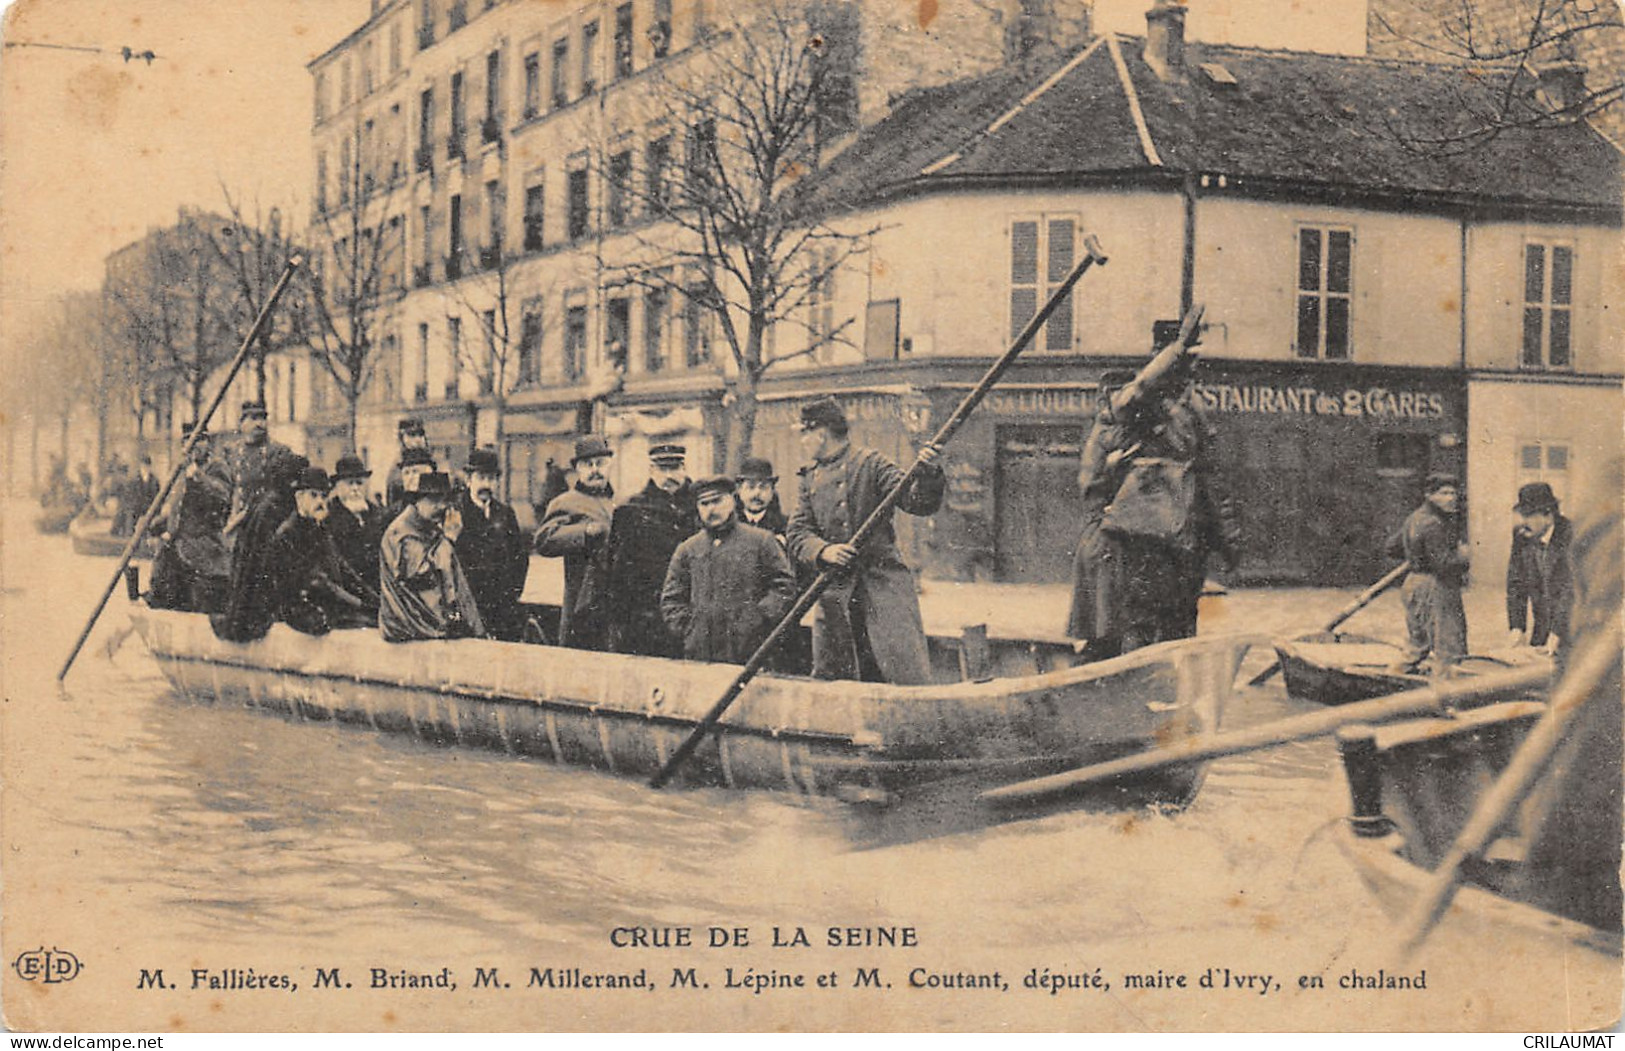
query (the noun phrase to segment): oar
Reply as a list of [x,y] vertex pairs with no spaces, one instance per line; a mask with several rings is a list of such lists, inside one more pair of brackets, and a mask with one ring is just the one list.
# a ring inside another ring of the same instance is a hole
[[1408,691],[1382,698],[1335,707],[1236,731],[1191,738],[1165,747],[989,790],[980,794],[980,801],[997,806],[1029,803],[1060,795],[1084,785],[1160,769],[1164,767],[1254,751],[1332,733],[1343,725],[1359,722],[1377,722],[1486,704],[1505,696],[1522,694],[1546,685],[1552,672],[1545,664],[1524,667]]
[[1599,695],[1598,688],[1621,658],[1621,637],[1617,625],[1594,639],[1579,652],[1554,692],[1548,708],[1517,749],[1506,768],[1484,796],[1400,924],[1400,960],[1407,961],[1421,945],[1452,902],[1465,860],[1482,852],[1510,812],[1526,798],[1548,766],[1576,716],[1587,702],[1619,704],[1619,694]]
[[[769,658],[783,638],[795,626],[842,571],[830,566],[821,571],[747,661],[737,676],[649,783],[655,789],[663,787],[690,756]],[[1036,315],[1026,325],[1006,352],[994,363],[939,430],[927,447],[939,449],[947,443],[1091,266],[1108,261],[1093,234],[1083,239],[1084,256]],[[903,476],[874,509],[847,543],[859,549],[886,518],[925,464],[917,457]]]
[[65,678],[102,612],[137,547],[141,543],[158,511],[162,507],[188,463],[192,448],[201,437],[208,422],[227,395],[231,383],[246,360],[255,341],[268,321],[275,306],[302,261],[301,257],[295,256],[290,259],[240,347],[216,393],[181,449],[177,463],[166,483],[150,504],[135,528],[134,533],[124,548],[117,568],[57,676],[59,681]]
[[[1321,632],[1331,633],[1380,595],[1400,583],[1410,570],[1410,562],[1401,563],[1362,593],[1322,627]],[[1269,667],[1248,681],[1248,686],[1260,686],[1281,670],[1281,663],[1278,657]]]

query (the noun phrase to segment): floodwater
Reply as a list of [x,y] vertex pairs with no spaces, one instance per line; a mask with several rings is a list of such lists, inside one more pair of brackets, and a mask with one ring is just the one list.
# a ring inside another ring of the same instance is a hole
[[[1455,1000],[1337,992],[1339,975],[1383,966],[1385,919],[1329,837],[1347,802],[1332,743],[1317,740],[1214,763],[1197,801],[1181,813],[1065,813],[936,835],[878,836],[837,803],[806,805],[774,794],[651,790],[636,780],[225,707],[178,701],[136,635],[121,641],[123,584],[61,690],[54,676],[116,562],[73,555],[66,539],[17,530],[15,516],[4,535],[4,689],[6,709],[6,933],[12,953],[25,942],[69,948],[117,994],[84,1005],[85,1017],[115,1028],[786,1028],[985,1027],[1108,1029],[1461,1028]],[[672,968],[697,967],[717,988],[647,997],[526,990],[531,968],[647,968],[663,987]],[[342,967],[354,993],[197,994],[187,969],[249,967],[311,976],[313,967]],[[839,995],[728,988],[725,972],[835,972],[848,988],[855,968],[880,964],[896,989]],[[367,993],[373,971],[436,972],[449,965],[463,989],[452,994]],[[1277,682],[1239,693],[1226,716],[1233,727],[1299,713]],[[999,969],[1009,992],[954,992],[914,986],[933,975]],[[1097,969],[1110,986],[1049,993],[1024,987],[1028,972],[1091,976]],[[1277,989],[1197,990],[1198,976],[1272,974]],[[914,946],[830,948],[828,927],[862,927],[857,939],[913,937]],[[1188,988],[1127,992],[1125,974],[1184,974]],[[618,948],[639,927],[657,942],[687,928],[695,946]],[[511,992],[468,992],[475,967],[500,967]],[[1483,963],[1449,959],[1431,963],[1435,989]],[[749,947],[709,948],[709,928],[749,929]],[[136,992],[140,970],[160,967],[180,990]],[[773,947],[773,928],[788,943],[802,927],[811,946]],[[1321,976],[1327,990],[1298,990],[1303,975]],[[1268,658],[1255,652],[1243,676]]]

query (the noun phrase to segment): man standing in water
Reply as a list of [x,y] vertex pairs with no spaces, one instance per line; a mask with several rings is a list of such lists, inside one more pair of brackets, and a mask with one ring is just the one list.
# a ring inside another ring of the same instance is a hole
[[1402,557],[1411,565],[1402,590],[1409,639],[1404,658],[1393,670],[1413,673],[1431,653],[1437,675],[1451,678],[1466,652],[1467,624],[1461,595],[1470,561],[1470,549],[1461,537],[1459,482],[1453,473],[1435,472],[1428,476],[1426,497],[1387,545],[1390,557]]

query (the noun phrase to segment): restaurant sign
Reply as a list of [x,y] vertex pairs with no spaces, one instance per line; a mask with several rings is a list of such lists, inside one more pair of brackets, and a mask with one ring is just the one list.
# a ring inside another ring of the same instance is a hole
[[1446,415],[1445,399],[1438,393],[1415,391],[1397,391],[1378,386],[1327,391],[1308,386],[1245,385],[1221,383],[1195,384],[1192,393],[1193,404],[1210,412],[1408,419],[1443,419]]

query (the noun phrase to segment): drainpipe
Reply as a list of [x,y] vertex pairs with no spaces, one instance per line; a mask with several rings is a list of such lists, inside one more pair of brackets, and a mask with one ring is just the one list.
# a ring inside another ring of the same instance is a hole
[[1184,221],[1180,303],[1180,318],[1186,316],[1192,308],[1194,298],[1197,176],[1192,173],[1183,177],[1181,189],[1183,201]]

